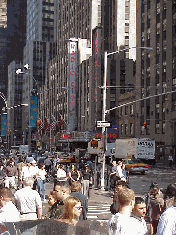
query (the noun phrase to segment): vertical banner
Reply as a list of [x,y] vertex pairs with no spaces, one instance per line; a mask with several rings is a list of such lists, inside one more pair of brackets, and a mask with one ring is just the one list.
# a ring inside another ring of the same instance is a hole
[[103,77],[101,73],[101,56],[99,55],[103,54],[102,47],[102,28],[101,26],[97,26],[96,28],[92,30],[92,51],[93,65],[92,69],[93,73],[92,90],[92,104],[93,112],[95,115],[94,119],[97,120],[102,120],[99,118],[102,118],[102,113],[100,107],[102,106],[101,103],[100,97],[101,93],[100,89],[97,87],[103,84],[101,82]]
[[7,126],[7,114],[1,114],[1,136],[6,136]]
[[36,96],[31,96],[30,99],[30,127],[35,127],[37,126],[37,122],[38,106],[38,97]]
[[75,123],[76,107],[76,85],[77,67],[77,39],[73,40],[73,42],[72,39],[68,42],[68,82],[67,86],[68,92],[68,126],[67,131],[69,132],[74,131],[75,127]]

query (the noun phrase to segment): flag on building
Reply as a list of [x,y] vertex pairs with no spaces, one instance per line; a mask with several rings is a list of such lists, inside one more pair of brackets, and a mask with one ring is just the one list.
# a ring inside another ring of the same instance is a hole
[[45,116],[44,122],[45,120],[45,128],[44,126],[46,133],[48,133],[50,132],[50,125],[46,117]]
[[[45,134],[43,133],[44,127],[44,125],[45,127],[44,122],[41,122],[39,126],[38,133],[41,135]],[[42,130],[42,134],[41,132]]]
[[51,130],[54,130],[56,128],[56,124],[57,124],[54,116],[52,114],[50,122],[50,126]]
[[62,116],[60,115],[57,122],[57,128],[59,131],[63,123],[62,118]]

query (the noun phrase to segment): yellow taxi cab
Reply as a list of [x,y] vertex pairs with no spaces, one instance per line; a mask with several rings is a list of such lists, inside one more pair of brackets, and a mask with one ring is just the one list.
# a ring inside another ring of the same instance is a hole
[[60,161],[60,163],[71,163],[72,159],[72,156],[70,155],[65,154],[61,154],[59,157]]
[[149,166],[141,161],[140,159],[124,159],[123,162],[124,165],[125,163],[125,169],[130,173],[138,173],[145,174],[148,170],[148,168]]

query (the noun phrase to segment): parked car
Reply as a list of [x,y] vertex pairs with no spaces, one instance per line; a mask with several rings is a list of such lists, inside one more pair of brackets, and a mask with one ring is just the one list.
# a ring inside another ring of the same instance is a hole
[[148,168],[149,166],[141,161],[140,159],[124,159],[123,162],[124,165],[125,163],[125,169],[130,173],[138,173],[145,174],[148,170]]

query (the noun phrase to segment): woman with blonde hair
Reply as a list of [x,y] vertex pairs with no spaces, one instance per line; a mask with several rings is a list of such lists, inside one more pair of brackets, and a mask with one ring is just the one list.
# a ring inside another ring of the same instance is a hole
[[59,220],[60,222],[64,222],[68,224],[75,225],[76,225],[79,220],[79,217],[82,211],[81,201],[78,198],[70,196],[65,200],[64,208],[64,212],[60,218]]

